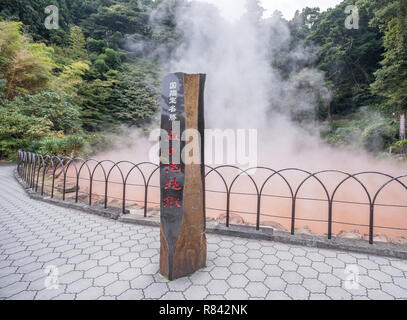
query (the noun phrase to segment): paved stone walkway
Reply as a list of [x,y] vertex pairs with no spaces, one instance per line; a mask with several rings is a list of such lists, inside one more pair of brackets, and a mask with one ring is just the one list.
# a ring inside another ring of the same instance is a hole
[[[187,278],[169,282],[158,274],[159,250],[159,229],[155,228],[126,224],[97,216],[36,201],[29,198],[14,179],[11,166],[0,166],[0,299],[243,299],[407,299],[407,262],[396,259],[294,246],[271,242],[212,235],[208,235],[208,262],[206,268]],[[350,272],[359,272],[357,284],[348,280]]]

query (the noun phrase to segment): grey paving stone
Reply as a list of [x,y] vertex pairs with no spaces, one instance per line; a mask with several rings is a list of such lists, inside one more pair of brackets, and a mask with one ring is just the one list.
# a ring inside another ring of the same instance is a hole
[[131,288],[136,289],[144,289],[146,288],[153,283],[154,283],[154,279],[153,276],[149,275],[140,275],[130,282],[131,286]]
[[163,296],[168,292],[168,289],[167,284],[163,283],[152,283],[150,286],[143,290],[145,298],[147,299],[151,298],[152,299],[159,299]]
[[77,294],[76,298],[79,300],[95,300],[104,295],[104,289],[101,287],[90,287]]
[[244,275],[238,274],[232,274],[227,280],[228,283],[231,288],[244,288],[249,282],[249,280]]
[[118,278],[117,274],[113,273],[105,273],[95,279],[94,280],[94,285],[100,287],[105,287],[118,280]]
[[389,275],[387,274],[382,271],[376,270],[370,270],[368,271],[369,277],[370,277],[380,282],[380,283],[393,282],[393,278]]
[[304,279],[302,276],[295,272],[288,271],[284,271],[281,277],[285,282],[286,282],[289,284],[301,284]]
[[123,271],[118,274],[119,280],[132,280],[141,275],[141,270],[136,268],[129,268]]
[[305,279],[303,282],[303,286],[309,291],[312,293],[325,293],[326,287],[326,285],[317,279]]
[[307,267],[301,266],[297,269],[297,273],[304,277],[305,278],[317,278],[319,274],[317,270],[316,270],[311,267]]
[[34,300],[34,298],[37,292],[33,291],[21,291],[21,292],[14,295],[9,298],[12,300]]
[[263,269],[266,275],[271,276],[281,276],[283,274],[283,270],[278,266],[274,265],[266,265]]
[[185,298],[181,292],[168,292],[160,299],[163,300],[172,300],[174,301],[185,300]]
[[59,279],[60,283],[65,284],[70,284],[78,280],[83,278],[83,271],[71,271],[62,275]]
[[202,300],[206,298],[209,294],[209,292],[205,286],[191,286],[191,287],[187,289],[184,293],[184,296],[189,300]]
[[233,288],[231,288],[226,292],[225,297],[228,300],[247,300],[249,297],[248,293],[243,289]]
[[228,283],[224,280],[211,280],[206,286],[210,294],[221,294],[219,295],[225,294],[230,287],[229,287]]
[[286,289],[287,284],[284,280],[279,277],[267,277],[264,283],[271,291],[282,291]]
[[184,291],[192,285],[192,283],[190,279],[188,278],[179,278],[181,279],[177,279],[168,283],[168,286],[171,291],[175,291],[175,292],[179,291],[182,292]]
[[270,291],[266,297],[266,300],[292,300],[292,298],[287,295],[284,291]]
[[380,266],[381,271],[382,271],[387,274],[393,277],[400,277],[404,275],[403,271],[399,269],[392,266]]
[[394,280],[394,284],[395,284],[404,289],[407,290],[407,278],[405,277],[394,277],[393,280]]
[[22,292],[28,288],[29,284],[28,282],[22,282],[18,281],[20,282],[14,282],[11,284],[0,289],[0,296],[6,297],[8,298],[13,296]]
[[248,266],[243,263],[233,263],[229,266],[229,270],[234,274],[244,274],[249,270]]
[[358,265],[359,265],[369,270],[379,270],[379,266],[374,262],[368,259],[358,259]]
[[385,292],[382,291],[378,289],[369,289],[368,292],[368,297],[373,300],[394,300],[394,297]]
[[79,293],[87,289],[93,285],[93,281],[90,279],[80,279],[66,286],[66,293]]
[[129,289],[117,297],[118,300],[140,300],[144,298],[143,291],[141,290],[133,289]]
[[376,280],[370,277],[361,275],[363,276],[359,276],[359,283],[364,287],[368,289],[380,289],[380,283]]
[[246,255],[250,258],[260,259],[263,255],[263,253],[261,251],[257,250],[248,250],[246,253]]
[[196,272],[192,275],[189,277],[191,281],[194,285],[204,285],[208,283],[212,278],[209,272],[199,271],[197,272]]
[[249,270],[245,275],[250,281],[263,281],[266,279],[267,275],[261,270],[251,269],[253,270]]
[[318,293],[311,293],[309,297],[309,300],[319,301],[326,300],[331,300],[331,298],[324,294]]
[[293,258],[293,262],[295,263],[299,266],[310,266],[312,265],[312,261],[309,259],[303,256],[297,256]]
[[325,259],[325,257],[320,254],[316,252],[311,252],[307,253],[306,257],[312,261],[315,262],[323,262]]
[[407,299],[407,290],[393,283],[384,283],[386,284],[381,284],[382,291],[388,294],[397,299]]
[[346,264],[355,264],[357,263],[357,259],[354,257],[348,254],[344,253],[339,253],[337,256],[338,259]]
[[[394,267],[402,271],[407,272],[407,262],[405,261],[395,260],[397,261],[390,261],[390,264]],[[385,260],[386,262],[386,259]]]
[[331,274],[320,274],[318,278],[321,282],[328,286],[337,286],[337,287],[341,286],[341,280],[335,276]]
[[281,260],[278,265],[282,270],[291,271],[296,271],[298,269],[298,265],[295,262],[286,260]]
[[309,291],[302,286],[293,284],[289,284],[288,286],[287,284],[286,290],[285,290],[288,296],[295,300],[307,300],[309,297]]
[[103,266],[97,266],[87,270],[84,274],[84,278],[96,278],[106,273],[107,273],[107,267]]
[[210,272],[211,277],[214,279],[225,280],[229,277],[231,273],[229,270],[229,268],[223,267],[214,267]]
[[128,262],[117,262],[112,265],[108,266],[108,268],[109,272],[118,273],[119,273],[129,268],[130,267],[130,263]]
[[205,299],[205,300],[209,300],[218,301],[225,300],[225,297],[222,295],[208,295]]
[[222,248],[227,248],[229,249],[234,246],[233,242],[229,240],[224,240],[219,242],[218,243],[219,247]]
[[347,291],[340,287],[328,287],[326,291],[326,295],[328,295],[331,299],[336,300],[349,300],[351,299],[351,295]]
[[110,266],[114,264],[119,261],[119,257],[115,256],[112,256],[110,255],[98,261],[98,265],[103,266]]
[[[228,258],[222,257],[222,260],[225,259],[231,260],[235,263],[245,263],[249,258],[246,254],[240,253],[235,253],[230,256],[230,259]],[[215,263],[217,263],[215,259]],[[217,259],[219,259],[218,257]],[[230,266],[230,263],[229,264]]]
[[269,291],[269,290],[263,283],[259,282],[250,282],[246,287],[245,289],[248,294],[253,298],[265,298],[267,295]]
[[129,281],[126,281],[118,280],[105,287],[105,294],[107,295],[118,296],[130,289],[130,285]]
[[331,273],[332,271],[332,267],[327,264],[323,262],[313,262],[312,264],[312,268],[316,270],[320,273]]

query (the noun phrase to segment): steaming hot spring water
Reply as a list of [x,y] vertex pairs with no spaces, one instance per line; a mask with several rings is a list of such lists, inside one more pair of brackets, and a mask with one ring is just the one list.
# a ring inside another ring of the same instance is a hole
[[[311,144],[298,146],[296,155],[292,149],[281,148],[281,144],[269,144],[264,146],[259,156],[259,165],[276,170],[287,168],[299,168],[313,173],[328,169],[344,171],[351,174],[362,172],[380,172],[396,177],[401,176],[407,172],[407,167],[393,160],[378,160],[365,154],[334,150],[327,146]],[[336,192],[332,209],[332,234],[344,237],[368,239],[370,210],[369,199],[366,192],[358,181],[349,178]],[[396,181],[385,187],[377,198],[374,213],[374,227],[375,241],[389,241],[406,244],[407,230],[407,190]],[[328,231],[328,204],[325,190],[316,179],[310,178],[303,184],[298,193],[296,202],[295,227],[298,233],[325,235]],[[291,231],[292,198],[287,184],[279,175],[274,175],[264,186],[261,199],[260,222],[261,227],[272,227],[278,230]],[[231,191],[230,204],[230,224],[256,225],[257,209],[257,196],[256,189],[251,179],[243,174],[236,180]],[[213,172],[206,178],[206,218],[225,223],[226,201],[225,187],[220,177]],[[136,147],[114,150],[94,157],[99,161],[108,159],[116,162],[128,160],[136,164],[149,160],[136,150],[146,150],[151,143],[137,134]],[[143,180],[138,170],[133,170],[128,179],[126,190],[126,208],[131,212],[141,212],[140,208],[144,206],[145,189]],[[118,169],[114,167],[109,178],[108,189],[108,205],[122,208],[123,187],[122,178]],[[159,170],[151,178],[148,194],[149,214],[159,214],[160,199],[159,178]],[[92,187],[92,203],[104,203],[105,187],[105,174],[100,165],[95,171]],[[376,174],[364,174],[357,177],[369,192],[372,199],[376,193],[390,178]],[[317,175],[318,179],[325,185],[330,197],[335,189],[347,176],[336,172],[328,172]],[[295,193],[300,183],[309,176],[300,171],[289,170],[281,172]],[[79,180],[80,202],[87,202],[90,187],[88,170],[82,169]],[[264,169],[258,169],[250,175],[257,184],[259,191],[265,181],[272,173]],[[236,169],[224,168],[219,170],[229,186],[232,181],[239,173]],[[68,184],[76,184],[75,169],[71,166],[67,175]],[[119,166],[125,178],[133,166],[124,161]],[[156,167],[146,164],[140,167],[147,178]],[[110,162],[103,162],[103,168],[107,174],[114,164]],[[88,163],[91,172],[97,163],[92,161]],[[407,185],[407,177],[399,180]]]
[[[304,127],[290,120],[290,112],[312,112],[320,99],[328,103],[332,100],[332,95],[326,85],[324,74],[317,70],[309,69],[308,63],[314,54],[300,47],[286,52],[288,77],[283,77],[280,71],[270,63],[278,52],[285,49],[290,43],[291,36],[288,26],[275,16],[258,22],[249,15],[243,15],[236,23],[225,20],[213,6],[198,2],[191,2],[174,12],[178,29],[182,32],[185,42],[168,55],[163,47],[150,54],[159,59],[164,72],[207,73],[205,93],[205,120],[207,128],[258,129],[257,152],[257,165],[274,169],[297,168],[313,172],[330,169],[344,171],[352,174],[369,171],[380,172],[397,177],[407,174],[407,165],[393,160],[379,160],[357,149],[347,150],[330,147],[319,138],[320,124],[310,123]],[[332,234],[363,238],[369,233],[369,200],[363,187],[353,179],[349,179],[337,190],[333,205]],[[398,183],[391,183],[383,189],[377,199],[374,211],[375,241],[390,239],[396,242],[407,242],[407,203],[407,190]],[[296,202],[296,217],[295,228],[299,231],[323,235],[328,232],[328,204],[324,190],[318,180],[311,178],[299,190]],[[276,175],[265,185],[261,202],[260,225],[290,231],[292,202],[290,191],[283,179]],[[257,201],[256,189],[250,179],[243,175],[234,184],[230,201],[231,223],[254,225],[256,221]],[[125,143],[117,142],[115,149],[95,156],[99,161],[107,159],[116,162],[127,160],[136,163],[152,160],[148,155],[152,142],[139,132],[135,131],[124,138]],[[206,180],[206,214],[208,218],[224,220],[226,205],[225,187],[217,174],[211,173]],[[144,185],[138,170],[133,170],[127,182],[126,195],[126,207],[144,206]],[[108,194],[109,205],[120,206],[123,192],[122,179],[118,170],[114,169],[109,179]],[[378,189],[390,179],[375,173],[357,176],[373,198]],[[336,187],[347,176],[331,172],[317,175],[331,196]],[[105,190],[103,168],[97,167],[92,188],[95,201],[103,201]],[[160,205],[159,176],[157,171],[150,183],[148,198],[150,209]],[[284,171],[284,175],[295,193],[298,186],[307,176],[299,171]],[[83,169],[79,181],[82,200],[87,201],[84,193],[89,192],[89,174]],[[252,176],[260,188],[269,175],[269,171],[258,169]],[[139,40],[127,44],[136,54],[143,56],[145,47]],[[220,169],[229,186],[237,173],[233,169]],[[120,167],[125,177],[131,166],[121,162]],[[147,176],[156,167],[147,165],[142,168]],[[104,168],[107,173],[113,164],[104,161]],[[227,164],[226,160],[221,163],[206,163],[212,166]],[[159,9],[153,16],[159,21],[160,13]],[[401,178],[402,183],[407,184],[407,178]],[[68,176],[75,176],[71,168]],[[89,162],[91,168],[96,164]]]

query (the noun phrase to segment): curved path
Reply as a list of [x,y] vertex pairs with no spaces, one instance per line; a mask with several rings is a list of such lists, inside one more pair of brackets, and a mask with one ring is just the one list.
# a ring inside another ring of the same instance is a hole
[[158,274],[159,248],[159,228],[131,225],[30,199],[13,177],[13,166],[0,165],[0,299],[250,299],[407,299],[407,262],[396,259],[287,245],[278,243],[213,235],[208,235],[208,262],[206,268],[187,278],[169,282]]

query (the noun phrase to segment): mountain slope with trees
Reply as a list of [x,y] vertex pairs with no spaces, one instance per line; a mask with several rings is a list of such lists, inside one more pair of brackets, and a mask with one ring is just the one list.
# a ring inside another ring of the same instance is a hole
[[[119,132],[123,126],[142,128],[148,126],[157,112],[161,73],[159,57],[153,54],[157,47],[165,47],[164,52],[170,56],[173,48],[182,41],[182,35],[177,31],[174,10],[176,6],[183,4],[185,0],[27,0],[0,0],[0,158],[14,159],[19,148],[45,153],[75,154],[79,152],[92,152],[100,146],[107,146],[109,134]],[[407,146],[405,127],[400,127],[407,109],[407,4],[405,0],[344,0],[335,8],[322,12],[317,8],[306,8],[297,12],[289,22],[276,12],[273,16],[289,27],[292,42],[269,62],[283,75],[288,75],[288,51],[300,47],[315,52],[315,58],[307,62],[308,67],[322,71],[333,100],[328,104],[322,101],[314,107],[316,120],[328,123],[328,131],[320,133],[328,142],[339,147],[358,141],[360,146],[373,153],[387,152],[391,145],[396,153],[404,154]],[[43,10],[51,4],[59,8],[59,29],[47,30],[43,24],[48,14]],[[344,22],[349,15],[344,9],[350,5],[357,5],[360,19],[358,29],[347,29]],[[251,0],[253,11],[263,12],[257,0]],[[160,5],[160,15],[152,20],[151,13]]]

